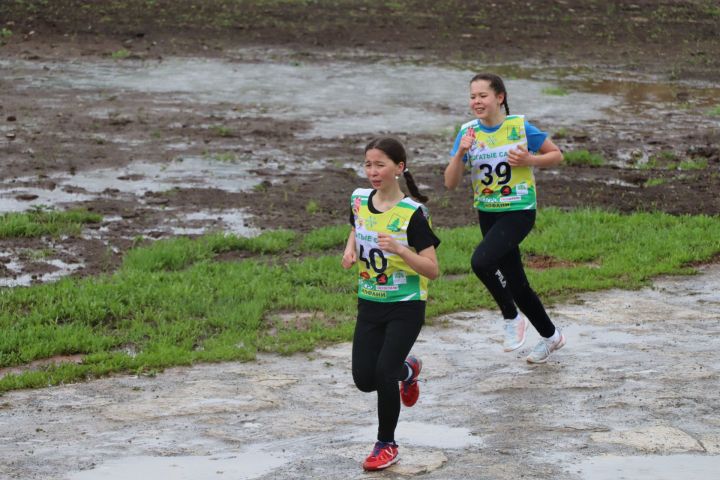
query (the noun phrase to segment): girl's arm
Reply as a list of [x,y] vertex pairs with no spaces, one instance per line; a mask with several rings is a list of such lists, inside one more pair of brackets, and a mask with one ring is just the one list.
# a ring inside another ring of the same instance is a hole
[[446,188],[453,190],[458,186],[462,179],[465,167],[463,160],[465,153],[459,148],[457,152],[451,159],[444,172],[444,183]]
[[444,172],[444,183],[446,187],[451,190],[455,189],[461,181],[465,168],[463,158],[470,148],[475,140],[475,131],[473,128],[469,128],[460,140],[457,151],[450,161]]
[[512,166],[531,166],[546,167],[556,165],[563,161],[563,155],[559,148],[547,137],[539,149],[539,153],[534,155],[529,152],[525,146],[521,145],[514,149],[508,151],[508,163]]
[[352,267],[355,263],[357,259],[356,256],[355,231],[355,228],[352,228],[349,235],[343,255],[342,260],[342,268],[348,269]]
[[378,233],[378,245],[381,250],[399,255],[409,266],[419,274],[433,280],[439,276],[439,268],[435,248],[434,246],[428,247],[417,253],[396,241],[391,235],[383,233]]

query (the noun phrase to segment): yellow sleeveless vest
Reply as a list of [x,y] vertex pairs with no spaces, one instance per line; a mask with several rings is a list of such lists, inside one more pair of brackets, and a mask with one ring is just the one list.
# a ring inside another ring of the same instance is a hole
[[418,208],[424,208],[421,204],[409,198],[405,198],[388,211],[381,213],[372,213],[368,207],[368,199],[373,189],[356,189],[351,196],[351,205],[354,217],[356,248],[358,263],[358,296],[364,299],[379,302],[394,302],[414,300],[426,300],[428,279],[418,274],[398,255],[380,250],[377,243],[378,233],[382,232],[392,235],[396,241],[408,247],[407,230],[411,217]]
[[527,140],[525,130],[524,116],[520,115],[506,116],[502,125],[494,133],[486,133],[478,127],[478,119],[464,124],[461,128],[461,135],[465,135],[468,129],[474,129],[476,141],[468,152],[466,166],[471,170],[474,199],[474,205],[478,210],[496,212],[535,209],[537,205],[535,180],[532,168],[528,166],[518,167],[511,167],[507,161],[508,151],[522,144],[527,148]]

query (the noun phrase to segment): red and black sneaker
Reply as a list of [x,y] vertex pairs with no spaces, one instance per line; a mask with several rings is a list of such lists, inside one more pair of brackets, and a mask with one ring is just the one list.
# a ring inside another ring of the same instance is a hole
[[402,381],[400,384],[400,395],[403,404],[408,407],[412,407],[417,402],[420,393],[417,379],[422,368],[422,361],[414,356],[408,356],[405,362],[412,369],[412,375],[410,379],[406,381]]
[[397,443],[391,442],[387,442],[377,441],[371,454],[367,457],[363,463],[363,469],[369,471],[382,470],[394,464],[399,460]]

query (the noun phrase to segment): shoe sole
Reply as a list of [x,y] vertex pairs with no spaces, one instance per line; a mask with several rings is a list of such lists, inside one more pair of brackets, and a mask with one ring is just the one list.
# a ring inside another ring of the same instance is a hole
[[529,326],[529,321],[526,317],[525,320],[525,325],[524,334],[522,340],[518,344],[511,346],[502,348],[504,352],[510,352],[516,350],[520,348],[524,345],[527,335],[527,330]]
[[399,455],[398,455],[388,463],[381,466],[371,467],[365,467],[363,464],[363,469],[366,471],[377,471],[385,469],[391,466],[399,461]]
[[553,350],[546,358],[542,360],[536,361],[531,360],[529,357],[526,359],[528,363],[535,364],[545,364],[552,354],[554,352],[560,349],[565,345],[566,341],[564,334],[561,334],[561,338],[557,345]]
[[[418,368],[415,382],[417,383],[417,379],[422,370],[422,360],[418,358],[413,356],[413,357]],[[407,407],[411,407],[415,405],[416,404],[419,397],[415,399],[415,401],[411,403],[406,403],[402,396],[402,383],[404,383],[405,382],[401,382],[400,388],[401,392],[401,401],[403,405]],[[419,384],[418,387],[419,389]]]

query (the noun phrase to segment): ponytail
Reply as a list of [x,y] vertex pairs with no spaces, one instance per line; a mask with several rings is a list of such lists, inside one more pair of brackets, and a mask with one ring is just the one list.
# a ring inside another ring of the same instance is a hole
[[428,202],[428,197],[420,193],[420,192],[412,175],[406,167],[403,172],[403,176],[406,182],[407,187],[410,192],[411,196],[423,203]]

